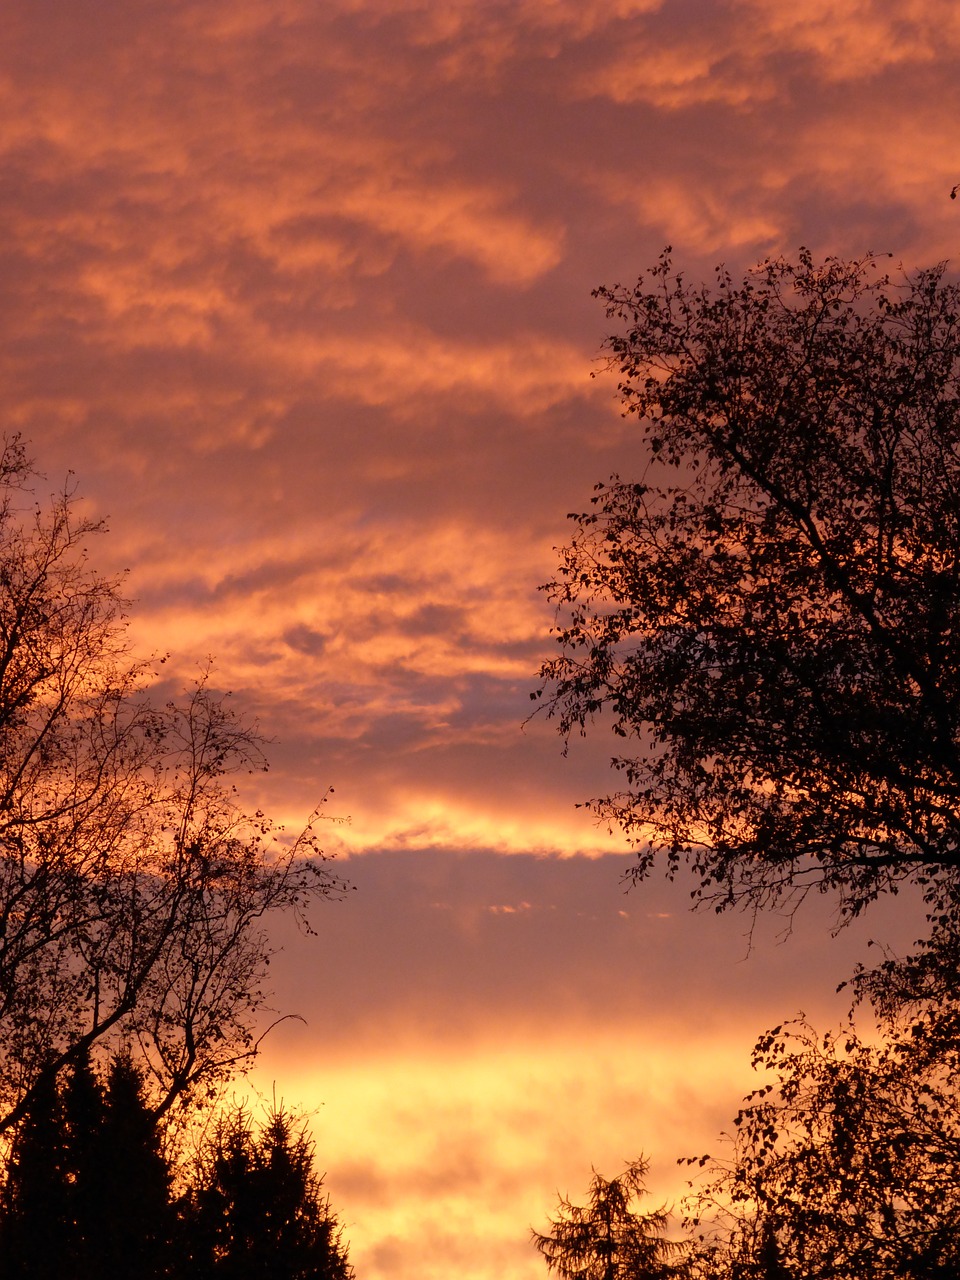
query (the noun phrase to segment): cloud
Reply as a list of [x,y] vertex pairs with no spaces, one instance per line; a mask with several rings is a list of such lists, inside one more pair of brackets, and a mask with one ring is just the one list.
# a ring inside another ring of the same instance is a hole
[[940,0],[910,0],[905,4],[882,0],[860,0],[846,7],[841,17],[829,0],[816,0],[801,7],[786,8],[772,0],[737,0],[736,6],[755,30],[757,42],[766,55],[796,52],[810,55],[816,73],[828,80],[861,80],[878,78],[887,68],[907,64],[927,66],[940,60],[947,49],[956,50],[960,42],[960,23],[955,6]]
[[618,103],[648,103],[668,113],[711,104],[746,113],[769,108],[775,100],[810,94],[813,84],[853,85],[862,92],[891,71],[928,70],[941,62],[945,50],[955,51],[960,43],[960,23],[953,5],[919,0],[905,5],[879,0],[858,0],[840,12],[829,0],[788,7],[775,0],[729,0],[725,3],[700,6],[699,21],[678,23],[667,8],[659,8],[632,25],[625,41],[606,51],[608,56],[582,72],[576,83],[578,92],[605,96]]
[[[597,359],[609,322],[589,293],[599,283],[634,279],[668,241],[690,280],[809,243],[815,253],[890,251],[909,266],[955,254],[959,17],[948,0],[823,2],[607,0],[236,0],[9,0],[0,55],[0,213],[0,360],[6,428],[27,434],[53,489],[73,467],[90,513],[110,516],[111,534],[90,549],[106,571],[127,569],[136,650],[172,653],[156,691],[164,697],[213,654],[217,679],[270,738],[271,773],[239,780],[248,799],[297,829],[332,782],[331,811],[354,821],[321,829],[359,891],[321,914],[313,950],[279,928],[278,1004],[301,1008],[311,1026],[283,1025],[264,1069],[286,1098],[325,1102],[317,1124],[334,1194],[370,1280],[543,1273],[526,1237],[562,1190],[581,1193],[594,1163],[612,1171],[643,1148],[656,1158],[653,1187],[672,1195],[673,1157],[708,1142],[747,1085],[746,1052],[754,1032],[799,1004],[828,1015],[831,988],[853,962],[852,934],[831,951],[827,903],[801,926],[791,946],[748,963],[741,922],[687,916],[687,883],[620,892],[630,853],[575,804],[612,786],[603,720],[563,758],[552,724],[525,721],[554,615],[536,586],[553,574],[569,511],[588,511],[594,482],[645,466],[635,422],[620,419],[615,377]],[[875,918],[879,935],[910,928],[902,900]]]
[[[803,1007],[817,1026],[834,1022],[846,1006],[832,989],[862,951],[867,934],[860,925],[842,936],[827,959],[818,931],[829,924],[822,906],[813,905],[814,926],[778,943],[778,926],[763,922],[749,945],[742,916],[687,915],[687,885],[654,881],[624,897],[612,891],[628,860],[623,855],[595,861],[465,854],[452,850],[368,854],[342,867],[357,880],[357,893],[317,914],[315,939],[285,938],[289,949],[273,962],[282,1005],[308,1018],[277,1028],[254,1078],[268,1098],[275,1079],[285,1096],[315,1109],[313,1126],[334,1204],[345,1218],[358,1269],[397,1277],[495,1274],[538,1275],[543,1266],[529,1244],[529,1226],[543,1228],[560,1192],[582,1197],[593,1166],[611,1176],[643,1151],[651,1160],[651,1203],[677,1202],[686,1188],[677,1157],[717,1150],[742,1096],[759,1082],[749,1068],[749,1051],[758,1032]],[[885,920],[906,938],[912,926],[902,902]],[[812,967],[824,978],[814,991],[807,980]]]

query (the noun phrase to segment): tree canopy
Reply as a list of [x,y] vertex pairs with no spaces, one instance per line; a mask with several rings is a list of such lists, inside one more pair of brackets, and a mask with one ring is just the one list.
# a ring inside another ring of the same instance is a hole
[[270,949],[263,920],[273,910],[301,913],[311,901],[338,893],[342,885],[325,864],[309,826],[297,840],[282,839],[263,813],[244,813],[229,777],[237,771],[262,767],[261,743],[255,727],[243,722],[205,676],[181,699],[158,703],[150,696],[151,668],[129,654],[120,584],[92,570],[86,544],[103,526],[84,517],[71,487],[44,503],[34,497],[35,478],[19,440],[0,449],[0,1133],[17,1124],[64,1066],[125,1046],[135,1049],[155,1111],[220,1080],[254,1052]]
[[720,268],[713,287],[692,287],[673,268],[668,250],[637,286],[598,291],[619,330],[609,339],[610,361],[619,371],[624,413],[638,417],[643,441],[635,477],[598,484],[591,511],[574,515],[575,533],[547,590],[557,604],[559,653],[543,665],[539,692],[566,737],[602,714],[625,746],[614,762],[623,782],[615,793],[592,802],[601,816],[622,827],[637,844],[636,876],[643,877],[663,850],[671,867],[690,862],[704,900],[760,907],[816,889],[835,893],[847,917],[907,880],[921,885],[934,915],[950,910],[960,887],[960,289],[939,266],[894,280],[873,259],[769,261],[737,280]]
[[960,1109],[957,1105],[960,1065],[956,1040],[930,1035],[928,1018],[880,1018],[879,1033],[862,1037],[851,1023],[836,1033],[818,1034],[803,1020],[775,1028],[759,1039],[753,1061],[769,1081],[747,1098],[736,1119],[727,1157],[700,1159],[708,1175],[696,1188],[697,1225],[704,1229],[695,1258],[703,1275],[719,1280],[940,1280],[957,1275],[960,1261]]

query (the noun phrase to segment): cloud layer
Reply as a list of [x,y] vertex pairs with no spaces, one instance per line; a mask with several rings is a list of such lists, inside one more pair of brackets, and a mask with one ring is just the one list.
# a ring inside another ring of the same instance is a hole
[[106,570],[128,568],[136,647],[171,656],[164,670],[180,681],[212,654],[219,679],[275,740],[272,771],[253,798],[295,826],[332,784],[349,826],[330,829],[359,891],[324,918],[320,942],[277,970],[280,1002],[309,1014],[309,1029],[278,1042],[268,1065],[285,1095],[326,1101],[318,1123],[335,1198],[355,1225],[367,1280],[540,1273],[524,1234],[561,1186],[575,1195],[597,1165],[650,1149],[668,1188],[672,1116],[715,1127],[735,1103],[732,1066],[766,1018],[788,1013],[806,989],[842,976],[820,947],[827,921],[809,923],[818,945],[744,965],[738,923],[686,917],[680,897],[617,892],[623,847],[573,804],[604,789],[611,746],[599,734],[563,757],[549,725],[524,722],[537,666],[549,650],[550,608],[535,587],[551,575],[567,512],[587,506],[593,482],[642,464],[599,357],[606,322],[590,289],[634,278],[668,242],[693,278],[810,244],[815,254],[889,252],[908,267],[951,256],[960,235],[957,210],[960,18],[949,0],[862,0],[788,7],[775,0],[236,0],[8,0],[0,60],[0,362],[6,430],[23,432],[54,487],[72,467],[91,511],[109,515],[111,531],[93,553]]

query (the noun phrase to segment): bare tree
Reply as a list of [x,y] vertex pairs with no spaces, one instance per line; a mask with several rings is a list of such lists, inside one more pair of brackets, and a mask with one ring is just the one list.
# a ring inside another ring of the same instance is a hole
[[33,477],[21,444],[15,439],[0,454],[0,1133],[19,1121],[41,1081],[92,1049],[125,1046],[137,1054],[147,1073],[158,1114],[184,1095],[215,1082],[256,1052],[257,1014],[265,1001],[264,976],[270,950],[263,923],[270,911],[302,912],[316,899],[337,895],[344,886],[325,864],[310,826],[291,842],[261,813],[244,813],[228,775],[264,764],[258,732],[237,716],[204,676],[183,700],[156,706],[149,697],[150,669],[129,654],[120,584],[91,569],[85,543],[103,527],[81,515],[71,486],[43,505],[32,498]]

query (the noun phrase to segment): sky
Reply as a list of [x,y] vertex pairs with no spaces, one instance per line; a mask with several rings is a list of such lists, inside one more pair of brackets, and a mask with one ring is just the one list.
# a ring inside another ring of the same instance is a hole
[[667,243],[691,280],[809,246],[816,256],[889,253],[908,269],[957,256],[960,208],[946,197],[960,177],[960,9],[950,0],[443,0],[6,0],[0,63],[0,370],[4,431],[22,433],[52,489],[71,471],[88,510],[110,524],[91,553],[105,572],[127,570],[133,643],[186,683],[210,657],[217,682],[272,740],[270,774],[250,784],[271,813],[295,831],[331,786],[324,842],[356,889],[317,911],[315,938],[277,925],[276,1009],[299,1013],[270,1036],[254,1082],[312,1113],[319,1156],[361,1280],[532,1280],[546,1271],[528,1241],[563,1193],[583,1194],[593,1165],[610,1176],[645,1151],[655,1201],[682,1193],[676,1158],[714,1149],[750,1084],[749,1047],[763,1028],[800,1010],[824,1022],[843,1011],[833,992],[871,935],[911,929],[897,903],[832,941],[829,904],[816,904],[781,942],[784,922],[762,921],[751,945],[744,918],[689,913],[689,885],[657,880],[625,893],[629,850],[576,804],[605,790],[614,745],[599,731],[565,754],[551,725],[528,717],[539,664],[551,651],[552,606],[539,590],[595,482],[643,466],[637,428],[623,419],[600,352],[608,324],[592,289],[635,280]]

